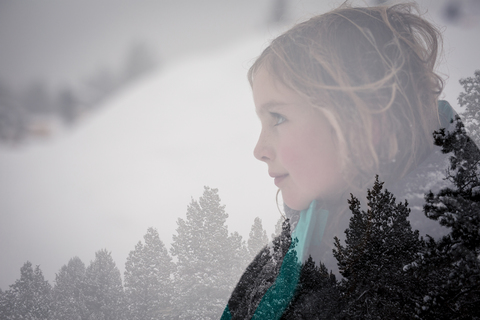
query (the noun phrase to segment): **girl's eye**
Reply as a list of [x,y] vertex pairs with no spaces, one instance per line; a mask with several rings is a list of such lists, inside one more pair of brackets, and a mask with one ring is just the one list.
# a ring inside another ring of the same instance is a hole
[[279,114],[277,113],[273,113],[272,111],[271,115],[276,119],[275,124],[275,126],[279,125],[286,121],[286,118]]

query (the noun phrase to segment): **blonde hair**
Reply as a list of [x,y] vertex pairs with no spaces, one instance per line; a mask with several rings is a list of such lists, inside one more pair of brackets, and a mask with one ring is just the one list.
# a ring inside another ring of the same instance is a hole
[[[440,32],[418,14],[418,8],[413,4],[400,4],[389,7],[385,6],[355,8],[344,4],[339,8],[296,25],[272,41],[257,59],[248,72],[248,78],[252,86],[257,71],[264,67],[274,78],[304,98],[313,107],[323,113],[334,129],[343,164],[346,179],[351,185],[361,188],[367,183],[371,183],[377,173],[383,181],[393,178],[401,178],[424,159],[433,144],[432,133],[439,125],[437,99],[443,88],[443,81],[434,71],[441,40]],[[379,141],[374,143],[376,131]]]

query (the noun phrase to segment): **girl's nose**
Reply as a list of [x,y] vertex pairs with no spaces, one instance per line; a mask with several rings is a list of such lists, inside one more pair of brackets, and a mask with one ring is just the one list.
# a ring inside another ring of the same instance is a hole
[[274,153],[269,141],[269,140],[265,133],[262,132],[260,135],[256,145],[253,152],[256,159],[266,162],[274,159]]

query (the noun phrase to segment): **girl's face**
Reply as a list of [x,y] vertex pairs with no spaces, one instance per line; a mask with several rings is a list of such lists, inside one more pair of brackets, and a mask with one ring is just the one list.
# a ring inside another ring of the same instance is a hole
[[253,93],[256,110],[261,122],[262,128],[258,142],[254,150],[254,156],[268,165],[268,174],[274,178],[274,182],[281,191],[283,199],[287,206],[295,210],[302,210],[307,208],[314,199],[323,200],[337,193],[342,185],[341,164],[333,130],[326,118],[317,110],[309,106],[302,97],[280,83],[275,81],[265,69],[262,68],[256,72],[253,83]]

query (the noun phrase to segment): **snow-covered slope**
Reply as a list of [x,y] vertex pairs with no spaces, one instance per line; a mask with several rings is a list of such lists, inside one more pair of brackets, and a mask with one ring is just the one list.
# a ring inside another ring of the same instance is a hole
[[88,118],[77,128],[59,137],[15,150],[0,150],[0,190],[1,194],[0,251],[0,286],[4,289],[19,276],[19,268],[27,260],[40,265],[48,280],[53,280],[55,272],[72,257],[77,255],[87,264],[93,259],[95,251],[104,248],[110,249],[121,271],[128,254],[151,226],[158,228],[162,240],[168,245],[175,231],[177,218],[185,216],[186,208],[192,197],[196,199],[202,194],[204,185],[217,188],[230,216],[228,222],[231,232],[238,231],[246,238],[256,215],[261,217],[270,235],[278,217],[275,204],[275,186],[267,174],[266,166],[254,159],[252,153],[259,130],[246,74],[251,61],[265,45],[264,40],[254,38],[242,41],[213,53],[188,58],[170,65],[142,80],[110,100],[99,112]]

